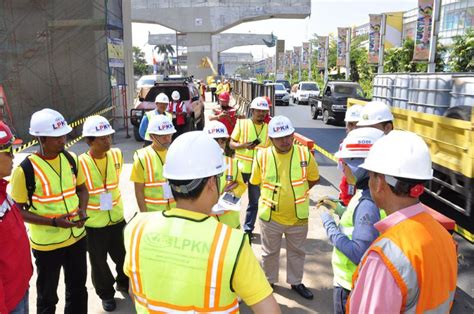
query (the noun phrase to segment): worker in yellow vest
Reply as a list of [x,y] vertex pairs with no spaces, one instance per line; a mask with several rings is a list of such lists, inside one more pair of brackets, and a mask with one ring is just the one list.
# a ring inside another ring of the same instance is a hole
[[157,211],[165,210],[174,207],[175,203],[167,181],[163,176],[163,165],[165,164],[168,148],[171,143],[172,136],[176,131],[170,119],[164,115],[157,115],[150,121],[147,132],[149,133],[153,144],[136,151],[134,155],[134,161],[130,179],[134,184],[135,194],[140,212]]
[[219,95],[225,91],[224,88],[224,84],[219,80],[217,80],[217,84],[215,94],[217,99],[219,99]]
[[168,180],[178,207],[158,213],[138,213],[126,226],[124,234],[127,253],[124,267],[125,273],[129,276],[137,313],[174,313],[181,312],[204,313],[238,313],[239,309],[238,295],[256,313],[281,313],[272,294],[272,290],[243,233],[217,221],[209,216],[220,195],[220,177],[224,174],[226,167],[219,145],[202,131],[192,131],[181,135],[171,144],[164,170],[164,175]]
[[[221,198],[217,205],[213,208],[213,213],[216,219],[224,223],[233,228],[240,229],[240,199],[247,187],[243,181],[242,174],[238,168],[237,159],[224,155],[225,162],[227,166],[227,170],[225,171],[224,175],[220,177],[220,188]],[[204,132],[216,141],[224,154],[227,141],[229,137],[226,126],[222,123],[218,121],[210,121],[204,129]]]
[[87,270],[85,229],[84,224],[87,219],[86,212],[88,201],[88,193],[85,183],[85,177],[75,154],[65,151],[66,135],[73,130],[60,113],[51,109],[44,109],[34,113],[31,118],[29,133],[37,139],[39,144],[39,151],[28,156],[15,170],[12,176],[12,197],[22,209],[22,216],[29,225],[30,242],[35,259],[37,278],[36,284],[37,298],[36,304],[38,313],[54,313],[58,302],[57,289],[61,268],[64,268],[64,277],[66,288],[65,313],[87,313],[87,301],[88,297],[86,288]]
[[[92,273],[92,282],[96,292],[102,301],[104,311],[114,311],[116,306],[114,285],[117,281],[117,291],[128,292],[128,278],[123,272],[123,264],[125,256],[125,249],[123,243],[123,230],[125,223],[123,212],[123,203],[119,187],[120,175],[122,171],[123,161],[122,152],[117,148],[111,148],[112,142],[112,136],[115,132],[107,119],[101,116],[91,116],[85,120],[82,134],[89,147],[89,151],[79,156],[79,162],[86,179],[85,183],[89,193],[89,200],[87,208],[88,219],[85,225],[87,233],[87,244]],[[115,279],[106,261],[109,254],[116,267],[117,276]]]
[[313,293],[302,283],[305,257],[304,244],[306,240],[308,231],[309,203],[309,191],[319,180],[318,167],[314,157],[307,148],[293,143],[293,137],[295,130],[287,117],[281,116],[276,116],[269,122],[269,136],[274,146],[257,151],[256,160],[253,164],[252,175],[250,179],[251,184],[260,185],[261,191],[259,202],[259,214],[262,237],[262,265],[268,280],[272,285],[279,281],[279,260],[282,237],[285,234],[287,253],[287,282],[298,294],[307,299],[313,299]]
[[342,143],[340,149],[335,155],[341,164],[348,183],[357,189],[346,208],[334,202],[324,200],[317,202],[334,211],[340,217],[338,226],[336,223],[330,210],[322,210],[321,219],[330,242],[334,246],[332,256],[332,264],[334,276],[333,301],[335,314],[344,314],[346,302],[351,289],[352,277],[363,255],[375,239],[379,236],[379,232],[375,229],[374,224],[387,216],[384,211],[379,209],[371,198],[368,184],[369,178],[368,171],[360,167],[373,144],[385,134],[377,128],[366,127],[351,130]]
[[145,146],[151,145],[151,139],[147,131],[149,123],[155,115],[165,115],[172,119],[172,114],[166,111],[169,101],[169,97],[164,93],[159,93],[155,99],[156,109],[145,112],[145,114],[142,118],[139,128],[139,133],[141,137],[145,140]]
[[239,119],[232,133],[230,141],[230,148],[235,149],[235,157],[239,163],[239,168],[242,173],[244,181],[248,186],[248,196],[249,200],[244,224],[243,228],[245,232],[249,234],[249,239],[253,238],[253,232],[258,210],[258,202],[260,195],[260,187],[249,182],[252,170],[252,165],[254,161],[255,152],[270,146],[271,142],[268,136],[268,124],[264,123],[265,117],[269,111],[269,105],[267,101],[264,97],[257,97],[252,101],[250,106],[251,114],[251,119]]
[[369,185],[371,194],[378,207],[384,209],[388,215],[385,219],[375,224],[375,228],[379,231],[380,235],[367,250],[352,279],[353,287],[346,309],[348,313],[449,313],[452,305],[456,289],[457,275],[457,255],[454,240],[447,230],[431,216],[424,205],[420,202],[419,197],[424,191],[424,184],[432,179],[433,171],[429,148],[420,136],[410,132],[394,130],[374,144],[361,167],[369,171]]

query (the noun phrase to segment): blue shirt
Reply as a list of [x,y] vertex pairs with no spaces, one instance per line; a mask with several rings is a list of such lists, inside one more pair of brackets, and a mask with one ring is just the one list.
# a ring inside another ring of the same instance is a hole
[[363,255],[375,239],[379,236],[379,232],[375,229],[374,224],[380,221],[380,211],[372,199],[368,187],[362,191],[361,198],[354,212],[353,220],[354,228],[352,235],[352,240],[340,231],[332,216],[328,212],[324,212],[320,215],[327,233],[330,242],[340,251],[350,259],[356,266],[360,261]]

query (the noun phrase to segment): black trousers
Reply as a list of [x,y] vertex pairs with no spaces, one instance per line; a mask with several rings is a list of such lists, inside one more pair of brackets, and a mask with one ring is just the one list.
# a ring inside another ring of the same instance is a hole
[[[86,227],[87,233],[87,245],[91,267],[92,282],[98,296],[103,300],[113,299],[115,292],[114,285],[116,281],[118,286],[124,287],[128,290],[129,278],[123,273],[123,267],[125,256],[124,240],[123,235],[123,230],[126,224],[125,221],[113,225],[100,228],[94,228]],[[115,264],[117,276],[115,279],[112,273],[107,262],[107,255],[109,255]]]
[[66,298],[64,314],[83,314],[87,313],[88,307],[88,296],[86,287],[87,271],[86,248],[86,238],[82,239],[70,246],[50,251],[41,251],[33,249],[33,253],[37,272],[37,280],[36,284],[37,292],[37,314],[54,314],[56,310],[56,305],[58,301],[57,289],[60,275],[61,268],[64,268],[64,275],[66,290],[65,296]]
[[211,88],[210,91],[211,89],[211,94],[212,98],[211,96],[211,101],[213,102],[217,101],[217,95],[215,93],[217,89],[218,88]]

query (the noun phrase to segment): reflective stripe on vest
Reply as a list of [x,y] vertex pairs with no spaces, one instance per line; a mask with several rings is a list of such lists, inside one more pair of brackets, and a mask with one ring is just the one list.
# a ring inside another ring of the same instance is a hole
[[163,162],[157,152],[150,146],[137,150],[137,155],[144,169],[144,194],[147,211],[160,211],[175,207],[175,202],[173,198],[167,199],[164,198],[164,192],[163,187],[167,182],[163,175]]
[[[138,221],[132,229],[130,239],[126,238],[126,244],[130,243],[129,252],[129,263],[132,274],[131,282],[136,301],[135,305],[138,313],[238,313],[239,305],[236,296],[230,289],[231,275],[238,255],[238,251],[242,240],[242,234],[237,237],[233,230],[229,227],[209,219],[199,222],[183,220],[184,227],[182,233],[177,235],[176,241],[186,234],[186,225],[189,233],[192,224],[204,224],[200,226],[211,232],[203,236],[201,227],[193,239],[208,237],[210,246],[209,251],[201,252],[195,265],[195,276],[183,278],[177,278],[168,284],[175,287],[184,284],[183,279],[195,284],[199,279],[203,279],[202,287],[198,287],[201,291],[191,291],[172,290],[175,303],[161,297],[167,293],[159,290],[164,287],[156,283],[151,277],[160,274],[160,270],[173,264],[174,254],[163,259],[159,257],[165,257],[166,250],[160,252],[162,247],[157,241],[158,246],[149,246],[150,239],[159,239],[168,236],[167,231],[161,231],[160,227],[169,228],[174,222],[166,218],[154,216],[153,219],[137,216]],[[204,263],[208,266],[205,273],[199,268]],[[168,251],[174,252],[180,249],[168,247]],[[148,258],[151,252],[159,259]],[[233,259],[232,266],[226,261],[229,257]],[[174,275],[179,277],[181,273],[171,274],[170,281]],[[196,296],[200,299],[199,304],[192,296]],[[155,213],[151,215],[161,215],[161,213]],[[157,267],[157,263],[164,263]]]
[[[401,313],[448,313],[452,305],[456,287],[457,271],[457,256],[453,240],[446,230],[427,213],[422,212],[391,227],[382,234],[366,252],[359,266],[354,274],[353,283],[357,282],[359,271],[364,268],[369,252],[376,252],[392,275],[400,290],[402,295]],[[346,309],[350,308],[350,301]]]
[[[35,176],[35,190],[32,197],[32,212],[40,216],[51,218],[58,217],[65,214],[73,214],[77,213],[79,204],[79,199],[76,193],[76,177],[67,158],[62,154],[58,155],[60,167],[60,173],[56,172],[49,163],[37,155],[33,154],[28,157],[31,161]],[[78,238],[83,235],[85,231],[84,227],[80,228],[74,227],[69,229],[56,227],[45,225],[29,224],[31,242],[37,245],[45,246],[62,243],[72,237]]]
[[[260,165],[262,182],[261,187],[261,195],[259,201],[260,218],[265,221],[271,220],[271,212],[277,209],[278,205],[278,191],[280,184],[278,177],[278,171],[274,154],[274,148],[270,147],[257,153],[257,159]],[[309,158],[309,152],[306,148],[299,145],[294,145],[291,158],[290,171],[290,176],[295,204],[296,217],[299,219],[307,219],[309,215],[309,203],[308,194],[309,188],[307,180],[307,169]]]
[[[148,122],[149,124],[152,118],[159,114],[156,109],[155,110],[147,111],[145,114],[148,120]],[[144,139],[147,141],[152,141],[152,140],[149,133],[148,134],[148,130],[146,130],[145,137]],[[162,114],[164,114],[171,120],[172,120],[172,116],[169,112],[165,112]]]
[[[111,149],[106,154],[107,170],[106,179],[108,179],[104,188],[104,179],[95,162],[91,156],[86,153],[79,156],[79,161],[86,178],[86,186],[89,192],[89,199],[87,209],[89,218],[86,222],[86,227],[91,227],[98,228],[117,223],[123,220],[123,205],[119,188],[120,168],[120,163],[119,154],[121,154],[120,149]],[[100,200],[101,193],[112,193],[112,210],[101,211]]]
[[270,146],[271,142],[268,136],[268,126],[265,122],[262,126],[262,129],[259,135],[257,137],[256,127],[251,119],[239,119],[238,122],[239,123],[240,137],[238,140],[239,143],[246,143],[254,141],[259,138],[261,142],[253,149],[237,149],[235,152],[235,156],[239,161],[239,168],[242,173],[251,173],[253,160],[255,151],[261,150],[265,148]]
[[[332,254],[332,264],[334,276],[334,282],[338,285],[348,290],[351,290],[352,284],[352,277],[357,267],[346,255],[334,247]],[[351,241],[354,228],[354,214],[357,207],[361,201],[362,194],[362,190],[358,189],[350,201],[340,220],[339,227],[342,233],[348,237]],[[385,211],[381,210],[379,211],[381,219],[386,217]]]

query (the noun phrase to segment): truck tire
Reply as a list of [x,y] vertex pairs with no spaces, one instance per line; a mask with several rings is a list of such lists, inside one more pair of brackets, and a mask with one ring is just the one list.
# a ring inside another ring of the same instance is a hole
[[462,120],[466,121],[470,121],[471,119],[471,115],[472,107],[470,106],[466,106],[462,105],[464,106],[457,106],[449,108],[445,113],[444,116],[450,118]]
[[311,108],[311,116],[313,120],[316,120],[317,119],[319,115],[319,110],[315,107],[317,106],[312,105],[310,106]]
[[135,126],[133,128],[133,132],[135,140],[139,142],[143,142],[144,141],[141,137],[139,133],[139,127]]
[[327,125],[331,124],[330,123],[329,113],[328,110],[324,110],[322,116],[322,121]]

